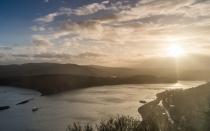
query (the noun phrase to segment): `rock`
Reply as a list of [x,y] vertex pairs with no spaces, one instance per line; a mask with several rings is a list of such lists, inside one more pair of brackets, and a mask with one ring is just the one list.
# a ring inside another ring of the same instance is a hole
[[32,112],[35,112],[39,110],[41,108],[35,107],[33,107],[32,110]]
[[143,104],[148,103],[144,100],[140,100],[139,102]]
[[15,105],[20,105],[25,104],[32,100],[33,99],[27,99],[29,100],[25,100],[18,103]]
[[0,106],[0,111],[9,109],[11,107],[9,106],[2,106],[1,108]]

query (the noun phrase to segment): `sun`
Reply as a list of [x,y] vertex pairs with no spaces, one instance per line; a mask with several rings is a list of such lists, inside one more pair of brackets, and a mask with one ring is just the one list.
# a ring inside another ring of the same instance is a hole
[[184,50],[180,45],[176,44],[173,44],[169,46],[168,51],[168,55],[172,57],[180,57],[184,55]]

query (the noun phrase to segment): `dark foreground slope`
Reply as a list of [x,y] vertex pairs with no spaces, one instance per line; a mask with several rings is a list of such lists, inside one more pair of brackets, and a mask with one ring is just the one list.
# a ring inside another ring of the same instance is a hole
[[210,129],[210,83],[204,85],[186,90],[180,90],[166,91],[157,95],[157,99],[154,101],[143,106],[139,108],[139,111],[143,118],[143,122],[141,123],[144,123],[146,127],[153,127],[153,131],[209,131]]

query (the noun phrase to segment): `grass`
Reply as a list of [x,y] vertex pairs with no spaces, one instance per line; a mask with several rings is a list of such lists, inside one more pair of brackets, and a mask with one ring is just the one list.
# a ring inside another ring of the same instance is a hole
[[105,121],[101,121],[99,124],[93,125],[87,124],[83,126],[80,125],[82,124],[76,123],[72,124],[67,127],[67,131],[147,131],[142,125],[140,120],[132,117],[126,116],[119,116],[115,118],[111,118]]

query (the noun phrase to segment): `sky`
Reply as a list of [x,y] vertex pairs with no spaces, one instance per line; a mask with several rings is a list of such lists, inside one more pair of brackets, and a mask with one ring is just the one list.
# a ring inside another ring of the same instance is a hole
[[20,0],[0,0],[0,64],[17,64],[39,62],[72,63],[81,64],[89,64],[109,66],[125,66],[142,65],[147,66],[148,61],[165,61],[174,56],[170,54],[182,51],[182,57],[193,57],[208,62],[210,54],[210,0]]

